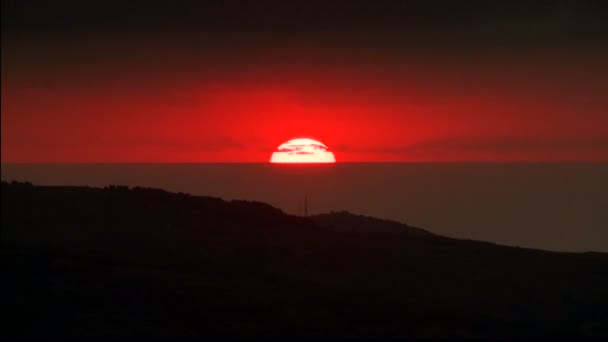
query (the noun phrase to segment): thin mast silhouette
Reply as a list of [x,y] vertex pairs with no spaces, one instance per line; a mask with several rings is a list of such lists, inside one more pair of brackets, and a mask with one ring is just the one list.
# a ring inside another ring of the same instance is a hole
[[302,200],[300,199],[298,199],[298,216],[301,217],[302,215]]

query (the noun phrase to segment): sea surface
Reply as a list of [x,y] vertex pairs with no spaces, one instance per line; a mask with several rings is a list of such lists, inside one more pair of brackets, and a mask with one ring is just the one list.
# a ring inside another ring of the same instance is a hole
[[242,199],[266,202],[291,214],[302,214],[306,195],[309,214],[346,210],[354,213],[399,221],[446,236],[487,241],[500,244],[560,251],[608,251],[608,163],[340,163],[328,165],[281,165],[262,163],[239,163],[219,164],[203,163],[199,164],[2,164],[1,175],[4,181],[29,181],[36,185],[76,185],[100,187],[111,185],[122,185],[160,188],[170,191],[218,197],[228,200]]

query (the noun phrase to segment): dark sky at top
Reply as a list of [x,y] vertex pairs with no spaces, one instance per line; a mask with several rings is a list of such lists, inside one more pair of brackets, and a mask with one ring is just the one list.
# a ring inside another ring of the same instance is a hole
[[317,138],[335,150],[339,160],[362,161],[385,160],[608,160],[608,84],[608,1],[109,1],[36,1],[2,0],[2,159],[11,161],[264,161],[275,146],[297,135]]
[[509,45],[590,43],[603,44],[608,37],[608,4],[604,1],[374,1],[270,1],[266,0],[250,1],[91,1],[33,1],[8,0],[2,2],[2,32],[44,34],[48,33],[69,34],[87,32],[96,32],[104,34],[139,33],[198,33],[202,32],[234,34],[246,33],[268,38],[281,38],[292,35],[299,37],[323,37],[327,34],[353,38],[361,34],[384,32],[396,39],[412,39],[420,42],[437,41],[463,46],[505,44]]

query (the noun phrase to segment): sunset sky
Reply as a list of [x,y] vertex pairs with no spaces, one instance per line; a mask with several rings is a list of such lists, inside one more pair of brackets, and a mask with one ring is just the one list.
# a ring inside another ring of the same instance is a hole
[[493,2],[420,1],[416,2],[336,1],[224,1],[201,4],[193,2],[140,3],[134,2],[24,2],[15,0],[2,2],[2,90],[1,162],[266,162],[278,145],[294,137],[308,137],[324,142],[340,162],[417,161],[608,161],[608,7],[604,1]]

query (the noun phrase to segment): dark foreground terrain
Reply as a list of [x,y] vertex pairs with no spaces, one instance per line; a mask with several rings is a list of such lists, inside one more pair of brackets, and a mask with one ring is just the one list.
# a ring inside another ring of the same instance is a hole
[[600,253],[561,253],[502,246],[482,242],[444,238],[413,227],[342,212],[303,218],[288,215],[266,204],[169,193],[161,190],[119,187],[97,188],[75,187],[49,187],[3,182],[1,196],[2,327],[0,337],[264,337],[286,336],[513,337],[608,337],[608,255]]

